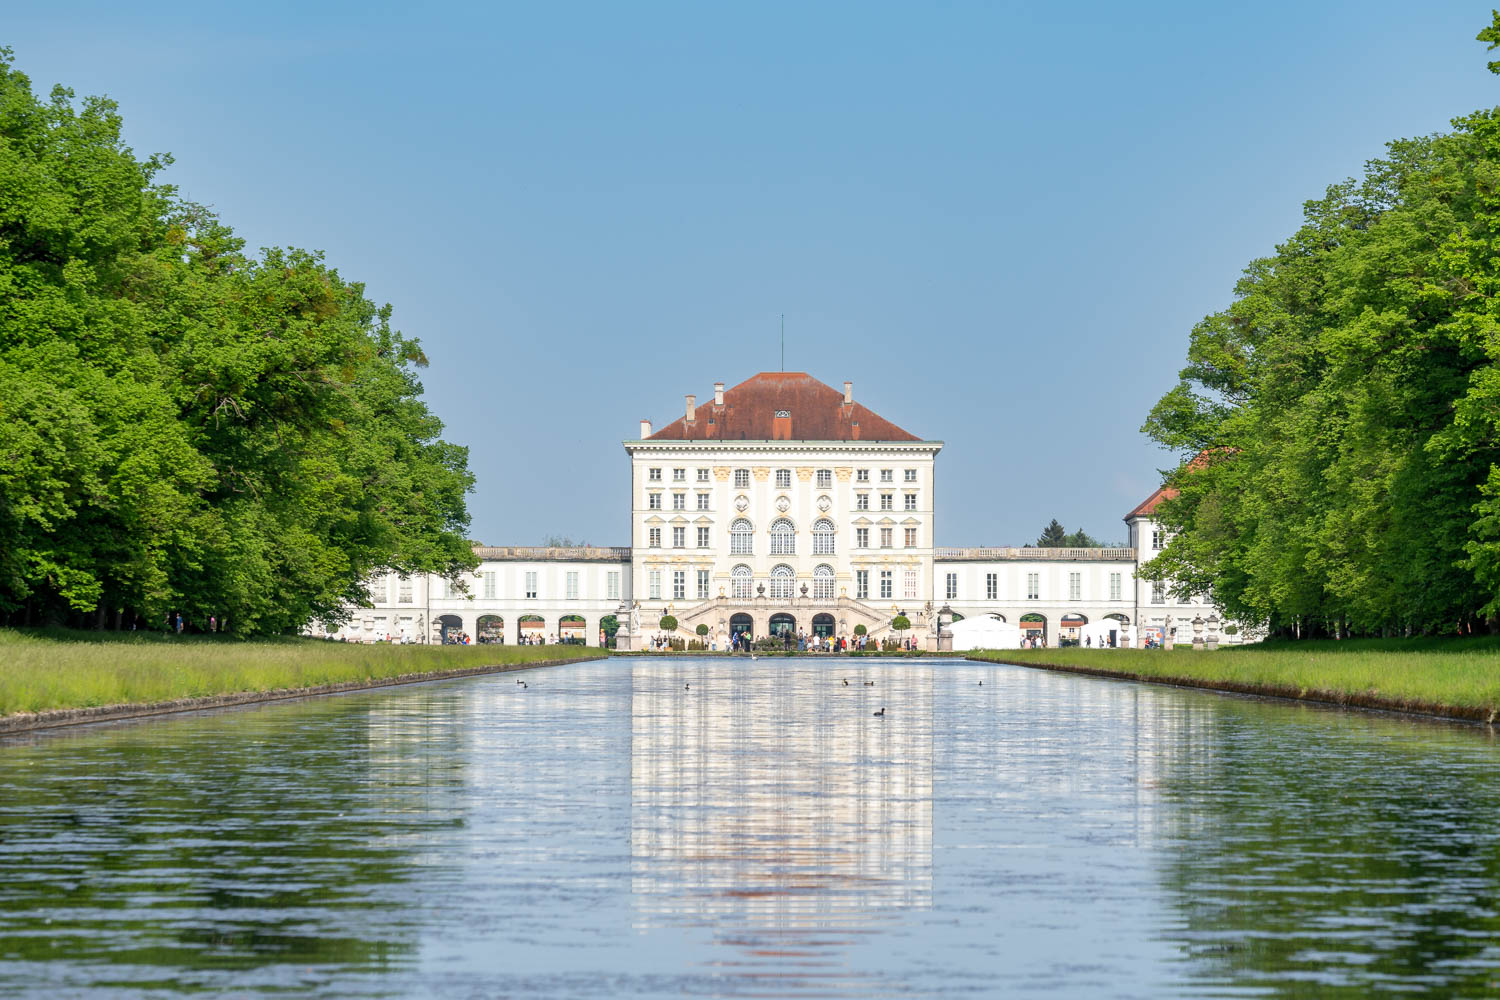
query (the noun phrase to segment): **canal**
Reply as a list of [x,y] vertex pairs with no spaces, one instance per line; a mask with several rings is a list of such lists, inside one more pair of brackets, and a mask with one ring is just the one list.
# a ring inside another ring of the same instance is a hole
[[1208,996],[1361,997],[1384,991],[1479,997],[1500,993],[1500,748],[1487,728],[1323,709],[957,661],[675,660],[614,660],[0,741],[0,994],[21,996],[317,993],[321,996]]

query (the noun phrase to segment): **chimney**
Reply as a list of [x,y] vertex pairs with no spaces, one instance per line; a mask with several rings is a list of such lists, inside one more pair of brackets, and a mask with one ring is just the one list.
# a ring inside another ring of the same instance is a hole
[[725,386],[723,382],[716,382],[714,385],[714,401],[716,405],[723,405],[724,401],[724,390]]
[[696,396],[692,394],[685,395],[685,421],[690,423],[695,420]]
[[843,401],[845,405],[851,404],[853,402],[852,395],[852,381],[844,381],[844,394]]
[[643,440],[650,437],[652,432],[652,425],[650,420],[643,418],[640,422],[640,438]]

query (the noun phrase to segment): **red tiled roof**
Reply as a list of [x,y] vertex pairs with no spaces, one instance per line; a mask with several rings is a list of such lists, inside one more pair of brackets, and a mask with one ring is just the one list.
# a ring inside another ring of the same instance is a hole
[[1179,491],[1175,488],[1166,486],[1161,486],[1144,501],[1125,516],[1124,520],[1128,521],[1140,517],[1145,517],[1151,515],[1160,503],[1176,497]]
[[[683,416],[650,435],[650,440],[802,440],[921,441],[918,437],[889,422],[858,402],[845,405],[843,393],[801,372],[762,372],[725,391],[723,404],[714,404],[714,395],[700,396],[691,424]],[[778,411],[789,413],[789,417],[777,417]]]
[[[1125,516],[1122,520],[1129,521],[1138,517],[1150,516],[1163,501],[1173,499],[1179,495],[1179,490],[1170,486],[1162,485],[1144,501]],[[1187,463],[1186,471],[1196,471],[1207,466],[1212,452],[1219,452],[1226,455],[1234,453],[1235,449],[1227,448],[1220,448],[1202,451]]]

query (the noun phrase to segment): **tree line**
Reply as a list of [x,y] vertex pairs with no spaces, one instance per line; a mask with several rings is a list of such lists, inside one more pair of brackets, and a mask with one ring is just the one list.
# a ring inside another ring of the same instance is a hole
[[[1180,381],[1152,409],[1143,430],[1182,458],[1167,480],[1179,493],[1155,514],[1174,535],[1142,575],[1170,582],[1179,594],[1208,594],[1226,613],[1296,635],[1469,632],[1496,622],[1500,607],[1500,223],[1500,112],[1498,107],[1455,118],[1449,133],[1390,142],[1386,155],[1305,205],[1302,226],[1270,256],[1249,264],[1228,307],[1195,326]],[[1479,40],[1500,45],[1500,13]]]
[[315,252],[277,248],[251,256],[226,223],[157,179],[170,157],[137,158],[122,139],[119,108],[102,96],[80,100],[60,86],[43,100],[0,48],[0,620],[8,624],[58,623],[104,627],[155,626],[180,613],[190,624],[215,618],[236,634],[284,632],[366,600],[361,581],[378,571],[455,573],[477,565],[465,534],[470,476],[465,449],[440,440],[441,425],[423,403],[416,370],[427,363],[419,342],[392,328],[390,306],[377,307]]

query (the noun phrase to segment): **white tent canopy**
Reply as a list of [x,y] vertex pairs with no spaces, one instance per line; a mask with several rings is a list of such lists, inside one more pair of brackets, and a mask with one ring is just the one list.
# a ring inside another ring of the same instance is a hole
[[1114,631],[1116,644],[1121,647],[1128,647],[1132,645],[1132,626],[1122,624],[1119,620],[1107,616],[1079,626],[1079,642],[1084,645],[1085,637],[1092,640],[1087,644],[1095,648],[1109,648],[1110,632]]
[[1019,647],[1021,633],[1018,626],[1005,622],[999,615],[980,615],[963,619],[944,626],[945,633],[951,634],[953,638],[952,649],[956,651],[978,649],[1014,649]]

